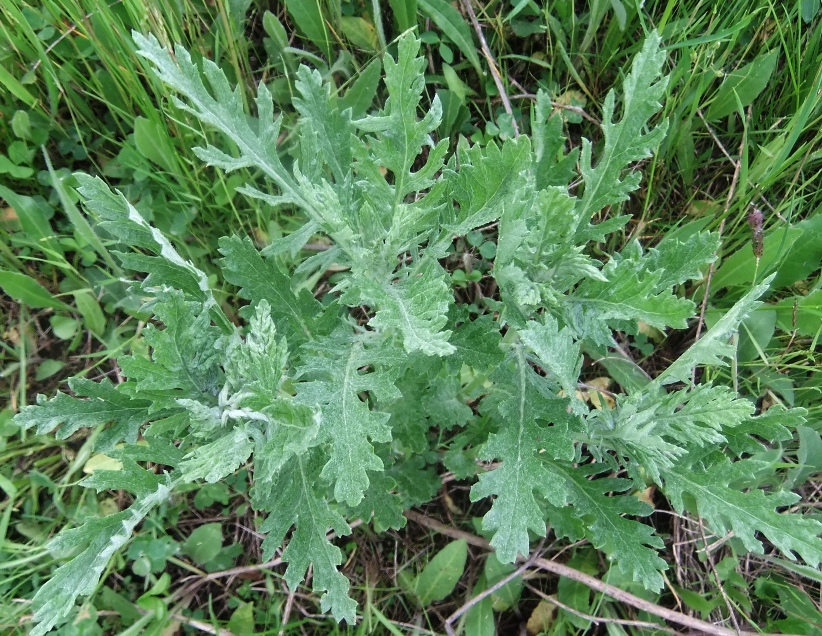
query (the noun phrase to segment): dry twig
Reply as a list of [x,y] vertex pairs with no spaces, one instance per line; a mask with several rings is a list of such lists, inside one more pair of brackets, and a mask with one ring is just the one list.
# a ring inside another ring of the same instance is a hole
[[595,624],[605,624],[609,623],[664,631],[672,634],[676,634],[676,630],[658,625],[660,624],[643,621],[594,616],[581,612],[559,601],[556,595],[549,595],[536,588],[531,585],[526,584],[526,587],[536,595],[570,613],[586,620],[590,621]]
[[511,117],[512,125],[516,137],[520,135],[518,125],[514,116],[513,110],[500,74],[497,68],[495,60],[489,48],[472,6],[470,0],[462,0],[462,4],[471,22],[480,42],[482,52],[488,63],[491,74],[496,85],[506,113]]
[[[701,109],[696,112],[702,120],[711,136],[724,155],[734,164],[734,171],[730,188],[729,189],[723,211],[723,217],[720,223],[719,232],[720,237],[724,229],[725,221],[724,216],[728,211],[736,191],[741,167],[741,159],[747,139],[747,126],[743,132],[742,139],[739,150],[739,159],[735,161],[725,148],[703,116]],[[694,343],[699,340],[704,322],[704,318],[707,305],[712,277],[715,269],[714,263],[710,263],[708,274],[707,273],[705,288],[700,309],[700,314],[695,336]],[[752,110],[749,105],[747,116],[748,120],[750,120]],[[694,369],[692,379],[694,383],[696,379],[696,369]]]
[[504,586],[512,580],[521,575],[533,565],[533,561],[542,553],[544,542],[544,538],[538,547],[533,551],[531,557],[518,568],[505,577],[498,581],[493,585],[479,593],[450,615],[445,621],[444,626],[448,636],[457,636],[451,624],[478,603]]

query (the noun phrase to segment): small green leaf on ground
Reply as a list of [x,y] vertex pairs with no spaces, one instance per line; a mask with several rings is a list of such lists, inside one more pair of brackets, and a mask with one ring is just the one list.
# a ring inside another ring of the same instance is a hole
[[458,540],[450,543],[433,557],[416,579],[415,592],[421,606],[425,607],[434,602],[439,601],[451,594],[464,571],[468,552],[466,540]]
[[243,603],[234,611],[229,619],[228,628],[231,633],[237,636],[246,636],[254,633],[255,624],[254,617],[254,602]]
[[71,310],[68,306],[55,298],[53,294],[40,285],[37,281],[25,274],[19,272],[5,271],[0,271],[0,287],[7,295],[20,302],[33,308],[49,308],[61,310]]
[[470,28],[458,11],[445,0],[419,0],[419,7],[442,31],[460,50],[466,58],[474,67],[481,76],[483,72]]
[[817,289],[806,296],[792,297],[786,298],[771,306],[777,311],[777,323],[780,328],[789,332],[796,330],[799,336],[815,337],[822,328],[822,290]]
[[756,258],[750,245],[745,245],[735,252],[726,256],[716,271],[712,280],[712,289],[716,291],[730,287],[739,286],[749,287],[754,281],[753,279],[755,271],[759,280],[778,269],[781,262],[787,261],[792,247],[803,234],[803,230],[797,227],[777,228],[765,234],[763,253],[757,269]]
[[776,66],[780,50],[777,48],[759,56],[751,62],[740,69],[727,74],[706,113],[706,119],[710,121],[722,118],[748,106],[765,88]]
[[49,321],[52,327],[53,332],[56,337],[62,340],[67,340],[72,338],[76,333],[80,325],[80,321],[70,317],[59,314],[51,316]]
[[14,179],[26,179],[30,177],[34,174],[34,170],[30,167],[26,166],[19,166],[4,155],[0,155],[0,174],[9,174]]
[[49,359],[41,362],[37,367],[35,378],[37,381],[41,381],[53,376],[65,366],[65,362],[59,360]]
[[417,20],[417,0],[389,0],[389,4],[391,8],[399,30],[405,31],[416,26]]
[[357,78],[340,100],[341,109],[352,108],[352,119],[358,119],[364,116],[372,104],[377,91],[381,75],[382,68],[381,61],[377,58],[363,68]]
[[183,550],[193,561],[199,565],[204,565],[217,556],[221,549],[223,541],[222,526],[220,523],[210,523],[201,526],[194,530],[183,545]]
[[143,117],[136,117],[134,124],[134,140],[138,150],[143,156],[167,171],[173,172],[175,166],[174,151],[168,142],[168,132],[158,124]]
[[312,43],[314,43],[330,61],[333,57],[333,50],[325,15],[320,0],[285,0],[285,4],[290,15],[298,27]]
[[99,338],[104,333],[106,326],[106,318],[95,296],[88,290],[81,290],[74,293],[76,308],[83,318],[86,328]]
[[378,44],[377,33],[374,25],[363,17],[345,16],[341,17],[341,28],[346,38],[355,46],[369,52],[375,52],[378,48]]
[[[472,606],[466,614],[465,625],[465,633],[474,636],[495,636],[496,632],[494,617],[493,604],[491,596],[487,596]],[[481,575],[478,580],[473,590],[474,597],[486,589],[488,585],[484,575]]]

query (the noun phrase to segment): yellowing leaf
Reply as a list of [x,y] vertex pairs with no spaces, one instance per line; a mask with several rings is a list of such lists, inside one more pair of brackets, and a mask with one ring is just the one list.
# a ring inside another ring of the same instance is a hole
[[362,17],[344,16],[341,19],[341,28],[347,39],[356,46],[366,51],[373,52],[377,50],[378,46],[377,32],[373,24]]
[[117,471],[122,470],[123,466],[122,462],[118,460],[101,453],[96,454],[91,456],[87,462],[83,465],[83,472],[87,474],[91,474],[98,470],[104,470]]
[[533,636],[541,633],[549,631],[555,620],[557,606],[549,601],[545,600],[540,600],[529,616],[526,626],[527,632]]

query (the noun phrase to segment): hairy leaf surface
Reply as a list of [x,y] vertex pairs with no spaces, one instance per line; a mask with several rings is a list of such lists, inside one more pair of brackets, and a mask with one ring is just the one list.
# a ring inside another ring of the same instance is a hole
[[647,123],[659,109],[668,83],[668,76],[660,77],[665,57],[664,51],[660,47],[660,37],[654,32],[647,37],[642,49],[635,58],[631,70],[624,81],[621,109],[621,118],[616,122],[616,93],[612,90],[607,94],[603,107],[601,127],[605,141],[601,153],[594,166],[592,159],[592,144],[583,139],[580,161],[580,168],[585,184],[585,189],[576,209],[578,223],[576,233],[578,238],[596,235],[596,231],[588,227],[589,220],[603,208],[620,203],[628,198],[628,194],[638,187],[641,175],[637,172],[631,172],[623,177],[623,172],[631,163],[647,158],[659,144],[667,131],[667,120],[646,132]]
[[388,399],[399,396],[390,373],[377,369],[367,372],[360,371],[365,367],[389,363],[385,352],[369,350],[363,343],[341,338],[324,344],[321,349],[305,347],[304,366],[298,370],[303,381],[298,385],[297,399],[308,406],[318,406],[322,414],[319,433],[320,440],[330,445],[330,454],[322,470],[322,477],[334,483],[334,496],[339,501],[356,507],[369,485],[368,471],[383,471],[383,463],[374,451],[373,442],[389,442],[392,434],[387,424],[389,414],[370,410],[368,404],[361,399],[360,392],[373,391],[378,398]]
[[[562,506],[566,501],[566,494],[561,487],[562,479],[549,467],[552,459],[571,459],[574,455],[573,440],[569,433],[569,417],[565,410],[566,400],[546,401],[538,387],[539,377],[532,371],[521,348],[514,348],[512,355],[512,368],[504,371],[509,381],[496,407],[500,414],[500,430],[492,434],[481,450],[481,458],[488,460],[501,460],[501,466],[483,474],[471,491],[472,502],[488,496],[496,496],[493,506],[483,519],[483,528],[494,533],[491,542],[502,562],[513,562],[518,555],[528,555],[529,530],[540,536],[545,535],[545,519],[535,492],[555,505]],[[553,422],[553,426],[546,426],[540,420]],[[547,450],[544,459],[540,454],[540,449]]]
[[91,427],[112,423],[109,446],[123,439],[132,443],[136,441],[138,428],[148,420],[152,404],[149,400],[135,399],[120,391],[106,379],[98,383],[80,378],[74,378],[68,383],[76,398],[59,392],[49,400],[43,395],[37,395],[37,404],[24,407],[14,420],[24,429],[35,427],[38,434],[48,433],[57,429],[57,438],[64,439],[83,427]]
[[34,636],[41,636],[57,625],[73,609],[75,600],[78,596],[93,593],[101,574],[116,551],[130,539],[133,531],[151,509],[167,500],[171,493],[171,483],[157,485],[154,491],[142,497],[126,510],[106,517],[89,519],[80,527],[63,531],[49,542],[49,550],[57,554],[81,548],[81,552],[70,561],[60,567],[40,589],[33,600],[34,618],[38,623],[31,632]]
[[648,516],[653,510],[649,505],[630,495],[609,495],[606,493],[627,491],[633,484],[630,480],[610,478],[589,479],[589,475],[608,470],[600,465],[573,468],[566,466],[556,468],[565,478],[570,490],[569,497],[573,502],[574,514],[582,516],[584,532],[594,546],[608,554],[623,572],[649,589],[660,590],[665,582],[660,572],[668,568],[665,562],[656,552],[664,547],[663,540],[654,534],[651,526],[623,517],[623,515]]
[[231,237],[220,239],[220,250],[224,257],[221,261],[222,270],[226,281],[239,287],[241,297],[257,302],[268,301],[271,313],[290,341],[296,345],[327,332],[328,320],[322,321],[324,314],[321,306],[306,289],[296,294],[291,287],[291,280],[269,259],[264,259],[248,238]]
[[313,565],[313,590],[322,593],[321,606],[323,611],[331,611],[335,618],[353,623],[356,617],[356,603],[348,596],[349,582],[337,569],[342,561],[342,552],[328,541],[326,534],[332,528],[340,537],[349,534],[350,528],[343,517],[331,508],[323,497],[318,495],[314,490],[321,464],[316,454],[290,460],[276,481],[263,493],[257,495],[258,503],[271,512],[259,529],[268,534],[263,544],[263,558],[267,560],[272,558],[275,549],[281,545],[289,529],[294,526],[288,545],[282,554],[283,560],[289,563],[284,577],[291,590],[296,590],[304,577],[309,565]]
[[705,469],[683,463],[664,474],[665,491],[676,510],[680,512],[686,508],[685,495],[694,503],[693,509],[704,518],[711,530],[720,536],[732,531],[744,544],[747,550],[760,554],[764,553],[762,543],[754,534],[759,531],[790,559],[795,559],[794,552],[814,568],[822,561],[822,541],[818,538],[822,532],[822,522],[795,514],[780,514],[775,508],[791,506],[799,499],[799,495],[784,491],[768,493],[758,488],[744,492],[733,486],[734,482],[743,482],[758,471],[767,467],[753,458],[732,462],[723,460]]

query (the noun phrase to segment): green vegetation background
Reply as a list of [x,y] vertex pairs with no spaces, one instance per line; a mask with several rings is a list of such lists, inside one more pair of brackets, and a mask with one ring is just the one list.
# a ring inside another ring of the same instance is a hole
[[[10,418],[37,393],[52,394],[69,376],[117,377],[116,356],[145,348],[139,336],[145,322],[115,260],[78,208],[72,172],[84,170],[117,187],[199,267],[210,273],[227,309],[238,306],[231,288],[217,278],[211,260],[221,235],[250,235],[262,246],[299,226],[299,220],[234,191],[257,176],[241,170],[227,175],[204,168],[189,150],[212,135],[173,104],[136,54],[130,31],[152,32],[165,44],[182,43],[195,55],[215,60],[249,100],[258,81],[267,83],[286,117],[280,147],[295,145],[289,125],[293,70],[308,61],[335,83],[344,102],[360,115],[383,99],[380,57],[400,32],[416,27],[426,47],[428,97],[439,95],[445,110],[439,134],[484,143],[526,132],[536,89],[547,89],[570,140],[598,139],[598,109],[652,27],[661,33],[671,76],[663,114],[671,125],[660,152],[644,166],[643,189],[622,210],[634,217],[619,240],[641,237],[648,245],[690,220],[723,234],[722,252],[708,284],[686,290],[704,308],[707,325],[764,276],[777,274],[766,304],[743,323],[736,366],[704,371],[715,381],[727,383],[765,409],[775,403],[806,407],[810,417],[792,444],[771,451],[781,479],[772,486],[794,488],[804,495],[799,509],[819,509],[822,462],[819,335],[822,330],[822,215],[820,211],[822,76],[820,0],[731,2],[504,0],[472,4],[439,0],[330,0],[174,2],[65,0],[7,0],[0,8],[0,396],[8,397],[0,417],[0,632],[27,633],[27,601],[58,563],[42,546],[57,529],[123,505],[116,493],[98,498],[75,483],[104,458],[92,455],[90,440],[79,435],[66,441],[18,433]],[[255,569],[254,515],[248,510],[244,479],[206,486],[148,518],[74,622],[60,629],[66,634],[209,632],[324,633],[346,630],[318,616],[310,598],[297,601],[309,614],[293,611],[278,569]],[[739,560],[730,545],[720,545],[707,560],[697,520],[670,520],[657,517],[670,534],[671,592],[651,600],[706,619],[739,621],[782,633],[817,633],[822,628],[819,575],[771,559]],[[362,584],[365,619],[350,633],[409,633],[411,621],[419,633],[438,633],[443,618],[469,598],[480,571],[469,566],[451,601],[422,611],[404,579],[437,562],[433,574],[458,567],[439,551],[449,539],[411,523],[400,537],[363,535],[343,547]],[[570,581],[560,581],[556,599],[569,606],[541,625],[552,633],[595,633],[598,628],[572,611],[608,619],[643,619]],[[499,634],[509,633],[535,613],[540,597],[520,581],[516,592],[504,586],[494,600]],[[652,330],[626,345],[651,375],[655,359],[671,359],[684,345]],[[575,546],[570,557],[576,567],[596,571],[597,554],[590,546]],[[648,633],[646,628],[607,623],[608,633]],[[459,502],[431,513],[467,516]],[[458,269],[453,282],[467,286],[475,282]],[[469,240],[464,250],[486,256]],[[213,576],[240,567],[236,575]]]

